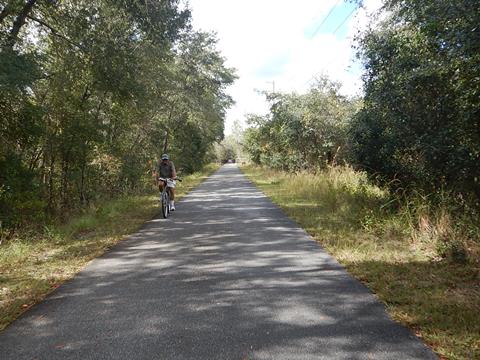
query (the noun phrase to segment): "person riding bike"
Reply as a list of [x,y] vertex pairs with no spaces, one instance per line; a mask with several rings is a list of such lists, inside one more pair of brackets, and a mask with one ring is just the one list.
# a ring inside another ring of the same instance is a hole
[[[169,154],[162,154],[161,159],[158,163],[156,169],[156,178],[158,179],[159,177],[167,179],[167,187],[170,188],[170,202],[169,206],[171,211],[175,211],[175,206],[174,202],[175,196],[175,188],[177,176],[174,164],[169,158]],[[159,181],[158,184],[160,192],[163,191],[164,183],[163,181]]]

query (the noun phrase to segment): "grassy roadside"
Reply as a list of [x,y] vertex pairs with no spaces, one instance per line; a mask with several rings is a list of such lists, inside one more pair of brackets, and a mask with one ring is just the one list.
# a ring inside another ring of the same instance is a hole
[[[452,235],[452,225],[447,222],[448,217],[444,214],[436,218],[428,217],[426,212],[401,209],[387,210],[391,196],[388,192],[370,184],[364,175],[347,168],[332,169],[316,175],[309,174],[291,175],[261,167],[246,166],[241,169],[268,196],[303,227],[352,274],[368,286],[384,303],[392,318],[408,326],[443,358],[454,359],[480,359],[480,272],[478,259],[462,263],[445,260],[439,254],[442,236]],[[478,231],[477,227],[470,231]]]
[[[71,278],[89,262],[94,258],[99,256],[125,236],[133,232],[159,212],[157,196],[153,195],[131,196],[106,202],[97,207],[91,209],[81,216],[71,219],[67,224],[45,228],[44,234],[32,233],[24,233],[0,246],[0,330],[2,330],[16,318],[34,304],[42,299],[50,292],[63,282]],[[180,198],[220,167],[213,164],[206,167],[200,172],[184,177],[182,182],[177,188],[177,199]]]

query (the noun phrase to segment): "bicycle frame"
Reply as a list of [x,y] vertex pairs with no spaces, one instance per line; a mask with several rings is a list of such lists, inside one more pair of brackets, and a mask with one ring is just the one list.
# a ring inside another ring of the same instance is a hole
[[167,180],[166,178],[159,178],[159,181],[162,181],[163,184],[163,188],[161,193],[160,194],[160,199],[162,211],[162,214],[163,218],[167,218],[170,212],[170,205],[169,207],[171,193],[170,192],[170,187],[168,187]]
[[163,184],[163,188],[162,193],[164,192],[168,192],[170,196],[170,188],[167,184],[167,180],[169,179],[163,178],[159,178],[159,182],[160,180]]

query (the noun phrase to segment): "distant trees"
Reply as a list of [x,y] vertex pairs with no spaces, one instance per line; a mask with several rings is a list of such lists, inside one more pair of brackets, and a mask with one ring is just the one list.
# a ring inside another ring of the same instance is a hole
[[244,136],[244,130],[239,120],[235,120],[232,127],[232,133],[226,136],[220,143],[216,144],[215,149],[215,153],[214,155],[218,162],[224,163],[230,160],[236,161],[243,162],[248,158],[244,151],[244,146],[243,142]]
[[233,70],[224,67],[224,60],[215,48],[216,40],[211,34],[191,31],[189,9],[179,7],[179,1],[102,0],[30,1],[11,0],[0,2],[0,111],[2,115],[0,127],[0,216],[4,225],[13,225],[30,217],[67,210],[76,204],[86,203],[99,196],[108,196],[141,188],[146,180],[154,159],[163,151],[172,152],[178,166],[188,173],[202,166],[213,143],[223,138],[223,122],[225,111],[233,102],[224,89],[236,79]]
[[248,118],[252,127],[246,130],[244,144],[246,150],[254,162],[288,170],[314,169],[345,160],[347,153],[347,134],[349,121],[359,107],[358,100],[348,98],[339,94],[339,84],[322,77],[311,89],[306,95],[277,93],[268,96],[271,106],[270,114],[266,116],[253,115]]

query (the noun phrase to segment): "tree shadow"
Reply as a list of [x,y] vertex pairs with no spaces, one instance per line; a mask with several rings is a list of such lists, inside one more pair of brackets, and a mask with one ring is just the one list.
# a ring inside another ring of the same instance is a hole
[[227,166],[179,203],[176,212],[167,220],[155,219],[149,222],[139,231],[93,262],[73,280],[63,285],[43,302],[27,313],[0,335],[0,349],[3,359],[118,358],[145,359],[430,359],[437,358],[408,329],[392,322],[377,299],[360,283],[352,279],[345,270],[275,206],[245,180],[234,167]]

